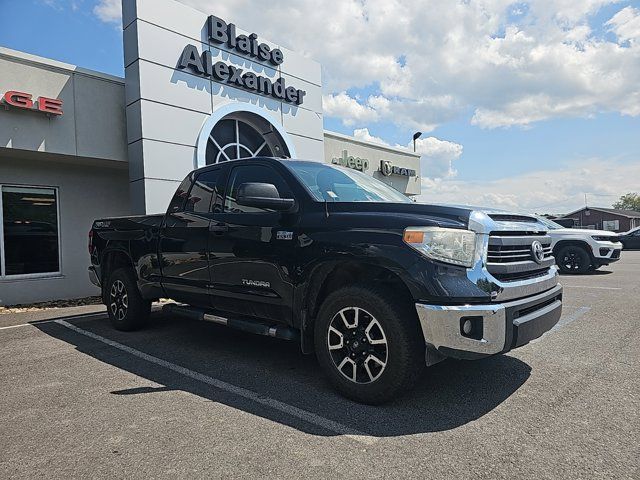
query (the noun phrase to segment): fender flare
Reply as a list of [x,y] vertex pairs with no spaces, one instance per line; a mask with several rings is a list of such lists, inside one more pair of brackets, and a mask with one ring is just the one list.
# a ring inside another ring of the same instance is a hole
[[554,245],[553,250],[554,257],[556,257],[557,262],[557,253],[563,248],[569,246],[574,246],[582,248],[586,251],[589,257],[592,262],[594,261],[594,257],[591,246],[587,242],[583,240],[575,239],[577,240],[560,240]]

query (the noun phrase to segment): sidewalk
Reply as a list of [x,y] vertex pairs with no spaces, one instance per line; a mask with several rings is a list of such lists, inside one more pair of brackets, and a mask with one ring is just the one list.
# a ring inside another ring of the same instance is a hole
[[84,306],[61,307],[18,313],[13,313],[0,315],[0,328],[8,327],[36,322],[83,315],[102,313],[106,314],[106,307],[103,305],[86,305]]

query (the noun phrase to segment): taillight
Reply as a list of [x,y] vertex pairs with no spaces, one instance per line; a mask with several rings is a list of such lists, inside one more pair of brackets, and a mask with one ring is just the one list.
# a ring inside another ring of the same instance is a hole
[[90,256],[92,255],[93,251],[93,229],[91,229],[88,234],[88,248]]

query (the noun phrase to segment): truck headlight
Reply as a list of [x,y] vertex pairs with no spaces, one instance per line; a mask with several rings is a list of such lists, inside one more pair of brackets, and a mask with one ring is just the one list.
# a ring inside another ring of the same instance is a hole
[[404,242],[424,255],[435,260],[456,265],[468,267],[472,267],[475,254],[475,243],[476,234],[468,230],[434,227],[409,227],[404,230],[403,238]]
[[617,241],[617,237],[611,236],[601,236],[596,235],[592,236],[592,239],[596,241],[604,241],[615,242]]

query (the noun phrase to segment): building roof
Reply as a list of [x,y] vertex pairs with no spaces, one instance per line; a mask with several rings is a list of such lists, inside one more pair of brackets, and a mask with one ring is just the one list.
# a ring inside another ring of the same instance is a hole
[[5,59],[9,61],[21,63],[34,66],[38,68],[43,67],[50,69],[71,73],[75,73],[110,81],[124,85],[124,78],[97,71],[84,68],[63,62],[15,50],[0,46],[0,58]]
[[584,207],[580,209],[567,214],[562,217],[565,218],[585,210],[592,210],[599,211],[612,214],[629,218],[640,218],[640,212],[631,210],[625,210],[609,208],[595,207]]
[[349,142],[363,145],[369,147],[409,156],[411,157],[420,158],[420,154],[412,152],[407,148],[398,146],[396,147],[373,141],[369,141],[335,132],[327,130],[324,130],[324,137],[331,137]]

